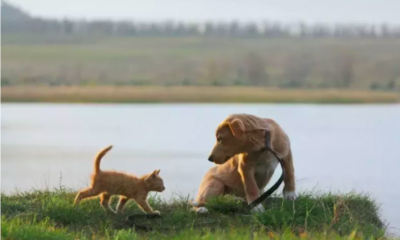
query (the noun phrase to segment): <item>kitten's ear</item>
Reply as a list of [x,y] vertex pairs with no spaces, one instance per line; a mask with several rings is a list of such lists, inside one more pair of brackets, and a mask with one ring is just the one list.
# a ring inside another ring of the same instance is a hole
[[158,169],[157,171],[156,169],[156,174],[159,175],[160,171],[160,169]]
[[151,177],[156,178],[157,176],[157,170],[154,170],[151,175]]

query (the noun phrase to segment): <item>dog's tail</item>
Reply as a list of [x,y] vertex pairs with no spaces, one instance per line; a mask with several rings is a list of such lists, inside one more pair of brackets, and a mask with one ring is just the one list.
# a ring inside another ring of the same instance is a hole
[[102,158],[113,146],[111,145],[103,149],[99,152],[98,153],[95,158],[94,165],[94,173],[97,173],[101,171],[100,168],[100,163]]

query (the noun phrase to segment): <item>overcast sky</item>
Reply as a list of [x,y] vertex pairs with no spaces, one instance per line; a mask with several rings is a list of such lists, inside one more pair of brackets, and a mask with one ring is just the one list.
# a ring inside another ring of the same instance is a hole
[[35,15],[59,18],[65,17],[72,18],[102,19],[163,20],[169,19],[174,20],[199,21],[208,20],[277,20],[288,22],[300,20],[311,23],[317,22],[330,23],[336,22],[379,23],[383,22],[400,24],[400,0],[10,0],[8,1]]

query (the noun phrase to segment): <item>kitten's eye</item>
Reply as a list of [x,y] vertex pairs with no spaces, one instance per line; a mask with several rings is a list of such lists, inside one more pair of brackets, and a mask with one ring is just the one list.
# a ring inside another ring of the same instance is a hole
[[222,141],[221,137],[217,137],[217,141],[220,143]]

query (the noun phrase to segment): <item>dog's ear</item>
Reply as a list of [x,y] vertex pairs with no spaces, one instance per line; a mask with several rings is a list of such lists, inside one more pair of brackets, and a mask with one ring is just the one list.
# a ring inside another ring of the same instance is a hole
[[231,121],[228,125],[232,133],[235,137],[239,138],[243,135],[245,131],[245,127],[243,121],[239,119],[235,119]]

